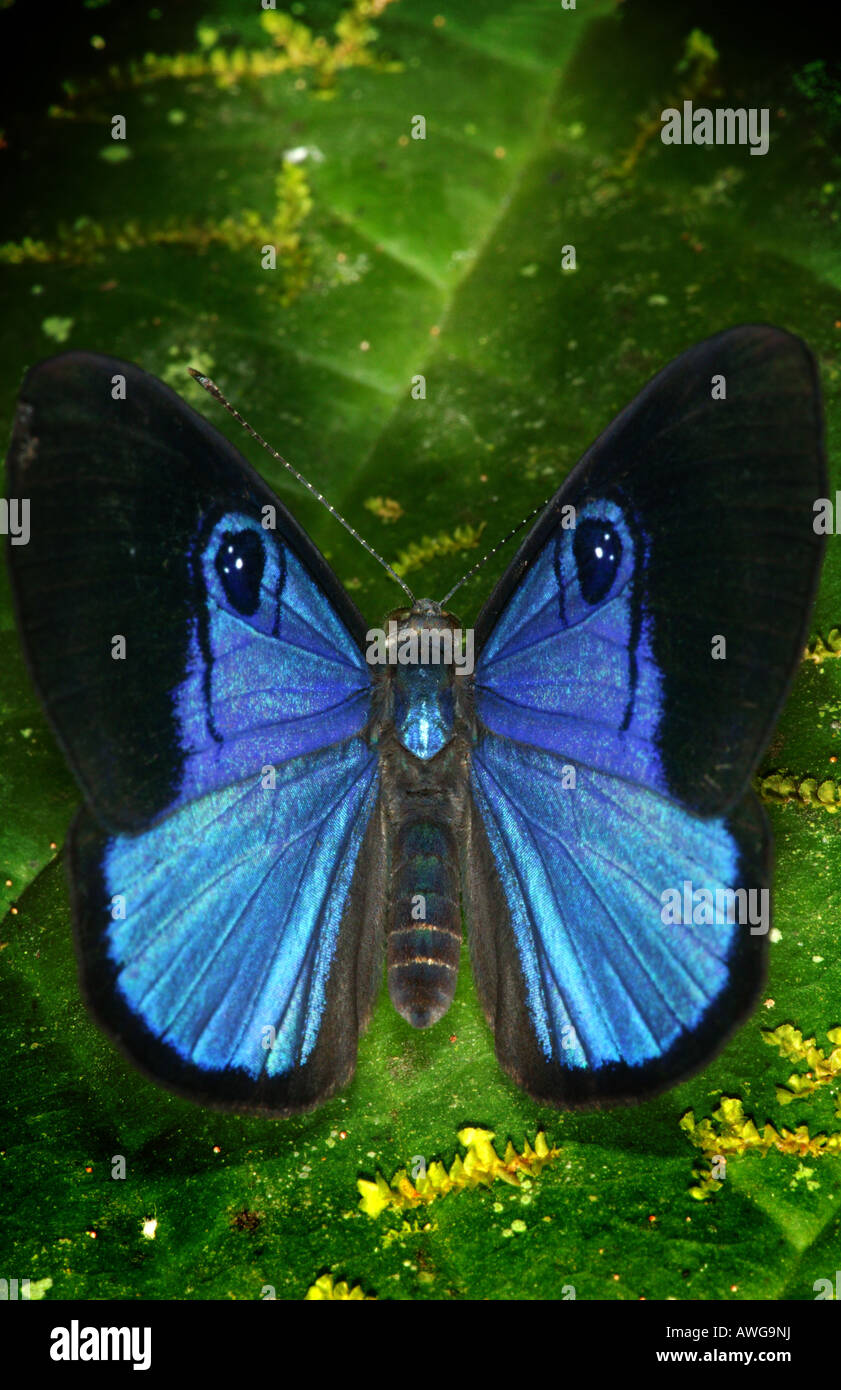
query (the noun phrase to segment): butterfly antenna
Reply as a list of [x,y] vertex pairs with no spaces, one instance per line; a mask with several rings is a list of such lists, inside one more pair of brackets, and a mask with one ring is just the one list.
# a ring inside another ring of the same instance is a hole
[[323,495],[290,463],[277,452],[244,418],[229,402],[215,383],[197,370],[189,367],[188,372],[197,382],[229,412],[246,431],[280,463],[312,494],[373,558],[377,560],[406,593],[413,605],[416,599],[408,586],[396,572],[350,524],[341,515]]
[[456,591],[469,579],[479,571],[493,555],[497,553],[507,542],[535,517],[544,510],[551,498],[537,506],[512,529],[479,561],[470,569],[462,577],[444,597],[440,602],[441,608],[445,605]]

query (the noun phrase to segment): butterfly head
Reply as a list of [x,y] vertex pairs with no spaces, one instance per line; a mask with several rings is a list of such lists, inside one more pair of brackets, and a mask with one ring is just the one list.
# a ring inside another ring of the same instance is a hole
[[[433,600],[422,598],[414,601],[411,607],[398,608],[389,614],[385,647],[387,664],[440,664],[446,667],[458,665],[452,653],[460,650],[464,634],[458,618]],[[398,656],[402,646],[408,652],[417,650],[418,655],[407,655],[404,660]],[[429,656],[429,652],[437,653],[440,648],[446,654]]]
[[396,609],[393,615],[398,621],[402,618],[406,620],[414,620],[418,622],[433,620],[438,621],[445,617],[444,611],[440,603],[427,598],[414,599],[411,608]]

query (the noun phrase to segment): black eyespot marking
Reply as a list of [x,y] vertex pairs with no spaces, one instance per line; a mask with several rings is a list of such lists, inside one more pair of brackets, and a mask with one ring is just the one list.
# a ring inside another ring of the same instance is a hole
[[265,554],[263,540],[254,530],[244,530],[237,532],[224,532],[214,562],[215,568],[231,606],[244,616],[252,616],[258,609],[260,602],[260,588],[265,566]]
[[609,594],[621,562],[623,549],[618,529],[609,520],[589,519],[580,520],[575,530],[573,549],[580,587],[582,596],[588,604],[594,605],[600,602]]

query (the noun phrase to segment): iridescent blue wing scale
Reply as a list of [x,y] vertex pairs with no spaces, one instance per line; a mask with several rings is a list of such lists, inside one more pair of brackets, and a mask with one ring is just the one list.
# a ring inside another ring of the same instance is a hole
[[382,954],[374,933],[382,887],[373,871],[354,877],[357,863],[377,864],[377,762],[361,739],[355,738],[280,765],[274,787],[265,787],[259,777],[210,792],[139,835],[104,836],[87,812],[80,813],[71,838],[71,868],[75,890],[77,943],[88,993],[100,1020],[147,1072],[196,1098],[277,1114],[308,1107],[346,1082],[353,1070],[356,1034],[368,1018]]
[[767,935],[725,916],[712,923],[665,924],[663,894],[690,884],[692,893],[760,892],[770,883],[770,839],[762,810],[747,787],[789,687],[805,640],[823,547],[813,528],[813,503],[826,489],[818,384],[812,358],[801,341],[767,326],[746,326],[706,341],[669,364],[596,442],[544,512],[485,607],[477,625],[476,704],[479,731],[472,764],[473,818],[464,875],[475,977],[502,1064],[532,1095],[558,1105],[635,1100],[674,1082],[709,1059],[751,1007],[762,982]]
[[[564,1106],[636,1098],[672,1082],[721,1045],[723,1019],[744,1014],[754,999],[765,950],[765,934],[751,934],[749,924],[664,925],[661,916],[663,888],[688,883],[711,894],[743,886],[762,887],[768,883],[768,843],[763,814],[752,796],[735,815],[702,819],[634,784],[578,764],[575,789],[565,785],[564,765],[555,755],[486,733],[473,758],[473,795],[478,821],[473,828],[473,856],[482,869],[473,886],[484,907],[476,912],[477,933],[489,927],[494,936],[497,994],[491,1007],[500,1062],[535,1096]],[[496,894],[508,906],[504,920],[490,908]]]
[[354,1068],[357,1036],[369,1017],[378,977],[384,905],[377,762],[361,735],[370,716],[372,684],[362,650],[365,624],[321,556],[275,496],[235,450],[167,387],[131,364],[74,352],[38,365],[24,381],[8,463],[10,494],[31,501],[31,542],[9,551],[19,625],[35,683],[87,801],[72,833],[69,853],[80,969],[93,1012],[137,1063],[159,1079],[205,1102],[283,1113],[313,1105],[344,1083]]

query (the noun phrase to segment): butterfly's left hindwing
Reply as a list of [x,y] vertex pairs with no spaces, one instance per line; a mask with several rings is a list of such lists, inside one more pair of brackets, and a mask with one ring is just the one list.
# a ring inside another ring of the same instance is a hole
[[132,1059],[155,1078],[203,1102],[280,1115],[311,1107],[342,1087],[354,1070],[358,1032],[367,1025],[382,966],[383,872],[375,758],[358,737],[283,764],[271,789],[258,776],[207,794],[140,835],[104,835],[86,810],[74,822],[69,848],[77,947],[86,993],[97,1017]]
[[[477,625],[476,704],[478,731],[472,766],[472,831],[463,874],[477,984],[503,1066],[536,1097],[561,1105],[635,1099],[674,1082],[710,1057],[753,1003],[761,984],[769,918],[756,922],[770,884],[770,838],[764,816],[748,786],[803,651],[823,545],[813,529],[813,501],[826,493],[819,392],[814,362],[801,341],[769,326],[730,330],[690,350],[660,373],[593,446],[544,512],[484,608]],[[684,921],[672,922],[669,907],[677,893]],[[713,922],[703,920],[708,894],[715,905]]]
[[20,630],[33,678],[88,803],[74,829],[70,854],[80,966],[93,1010],[137,1062],[158,1077],[206,1101],[284,1112],[312,1105],[343,1083],[354,1067],[357,1034],[371,1013],[382,912],[377,762],[361,735],[370,716],[372,683],[361,647],[365,623],[317,551],[275,496],[233,448],[168,388],[132,364],[74,352],[38,365],[24,380],[8,462],[9,495],[30,500],[30,542],[8,548]]

